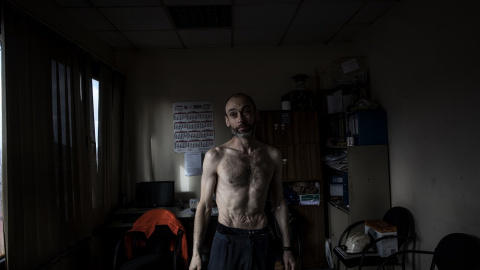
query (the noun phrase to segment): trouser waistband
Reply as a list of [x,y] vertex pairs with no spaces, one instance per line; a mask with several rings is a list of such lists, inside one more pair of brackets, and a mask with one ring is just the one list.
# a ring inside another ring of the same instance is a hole
[[217,227],[217,231],[222,234],[227,235],[260,235],[270,233],[270,230],[268,226],[265,227],[261,229],[249,230],[245,229],[235,228],[228,227],[220,223],[218,223]]

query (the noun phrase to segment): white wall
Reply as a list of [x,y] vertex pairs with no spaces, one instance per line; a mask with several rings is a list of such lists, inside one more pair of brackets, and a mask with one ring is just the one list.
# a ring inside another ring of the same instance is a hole
[[[477,195],[480,190],[479,148],[480,126],[478,107],[480,98],[479,79],[480,48],[478,12],[478,4],[474,1],[469,2],[404,0],[399,2],[396,7],[361,36],[357,37],[355,45],[359,52],[369,56],[372,90],[388,112],[392,198],[392,205],[401,205],[411,209],[416,220],[418,235],[417,248],[432,250],[444,235],[454,232],[463,232],[480,237],[480,204]],[[421,269],[427,269],[430,258],[424,260]]]
[[129,137],[130,175],[131,181],[150,181],[175,180],[177,196],[186,199],[199,196],[200,186],[200,177],[184,177],[184,154],[174,154],[173,140],[172,102],[213,101],[215,128],[215,145],[219,145],[230,138],[230,132],[224,121],[224,101],[233,93],[244,92],[252,96],[260,110],[281,109],[281,96],[294,89],[295,84],[291,77],[301,72],[312,77],[307,82],[310,87],[314,89],[315,75],[315,68],[322,63],[331,61],[340,56],[348,55],[348,47],[341,45],[322,47],[285,47],[202,49],[147,51],[130,51],[118,52],[116,57],[117,65],[127,76],[128,95],[127,100]]

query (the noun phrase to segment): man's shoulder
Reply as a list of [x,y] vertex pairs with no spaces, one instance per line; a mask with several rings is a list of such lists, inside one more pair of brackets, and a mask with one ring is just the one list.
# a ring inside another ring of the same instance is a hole
[[280,153],[280,151],[277,147],[267,144],[263,143],[258,141],[259,145],[259,148],[263,149],[270,153]]
[[262,149],[272,160],[278,160],[280,157],[280,160],[282,155],[280,149],[274,146],[260,142],[259,141],[258,149]]
[[212,148],[207,151],[206,155],[209,155],[213,157],[220,155],[224,152],[224,150],[222,146],[219,146]]
[[210,166],[216,167],[223,158],[225,154],[221,147],[218,147],[218,146],[208,150],[205,155],[204,161],[204,165],[207,164]]
[[206,154],[206,158],[207,156],[214,159],[219,159],[223,157],[228,150],[228,148],[225,144],[223,145],[217,146],[208,150]]

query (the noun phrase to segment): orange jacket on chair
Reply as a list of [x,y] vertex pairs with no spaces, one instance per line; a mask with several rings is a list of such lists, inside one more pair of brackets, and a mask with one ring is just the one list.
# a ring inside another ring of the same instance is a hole
[[[185,268],[189,267],[188,266],[188,255],[187,238],[185,232],[184,226],[182,224],[171,211],[164,209],[156,209],[150,210],[146,212],[136,220],[132,227],[128,232],[141,232],[145,233],[147,239],[153,234],[156,225],[167,225],[174,234],[178,235],[179,230],[183,231],[181,242],[181,256],[184,261]],[[130,259],[132,256],[131,243],[132,240],[129,234],[127,232],[125,239],[125,243],[127,259]],[[170,250],[174,251],[175,240],[173,240],[170,247]]]

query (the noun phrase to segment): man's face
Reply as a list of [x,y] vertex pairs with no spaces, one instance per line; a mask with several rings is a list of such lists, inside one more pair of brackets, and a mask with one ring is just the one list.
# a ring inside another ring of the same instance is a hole
[[231,98],[227,103],[225,108],[226,112],[225,120],[228,127],[230,127],[234,136],[245,138],[251,137],[253,135],[256,122],[257,113],[254,108],[253,104],[245,97],[241,96]]

